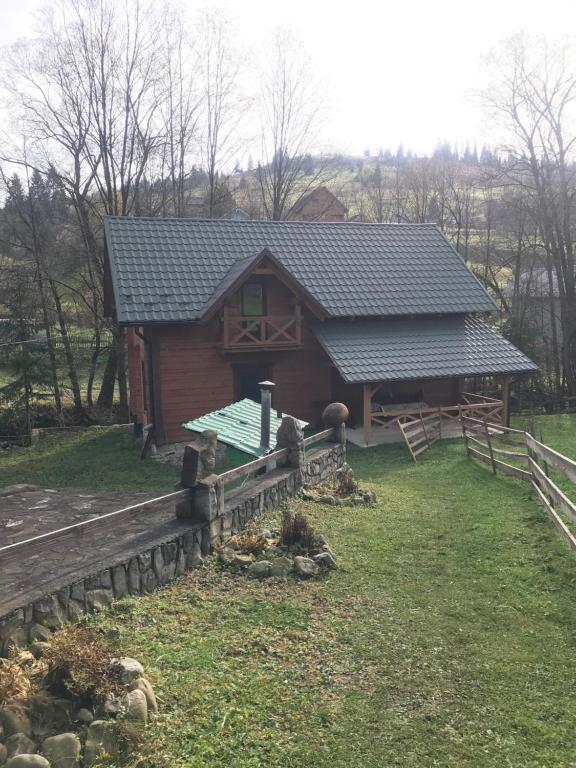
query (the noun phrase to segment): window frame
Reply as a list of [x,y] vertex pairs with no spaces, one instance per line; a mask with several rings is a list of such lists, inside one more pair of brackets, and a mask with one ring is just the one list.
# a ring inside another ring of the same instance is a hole
[[[264,281],[259,279],[249,279],[241,286],[240,293],[240,301],[241,315],[248,317],[262,317],[267,315],[267,305],[266,286]],[[250,286],[258,286],[260,290],[261,302],[261,312],[255,313],[246,312],[245,301],[245,289]]]

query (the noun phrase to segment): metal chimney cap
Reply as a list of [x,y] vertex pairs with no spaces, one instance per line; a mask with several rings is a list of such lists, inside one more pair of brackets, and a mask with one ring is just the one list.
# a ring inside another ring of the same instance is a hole
[[263,389],[270,389],[274,387],[276,383],[269,381],[266,380],[258,383],[258,386]]

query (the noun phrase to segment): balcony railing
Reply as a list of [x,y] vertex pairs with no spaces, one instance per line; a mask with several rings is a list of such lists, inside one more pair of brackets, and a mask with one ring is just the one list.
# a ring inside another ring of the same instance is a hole
[[302,321],[300,308],[296,306],[294,314],[285,316],[272,315],[260,316],[243,316],[233,315],[225,311],[223,321],[223,348],[229,351],[281,349],[294,349],[302,346]]

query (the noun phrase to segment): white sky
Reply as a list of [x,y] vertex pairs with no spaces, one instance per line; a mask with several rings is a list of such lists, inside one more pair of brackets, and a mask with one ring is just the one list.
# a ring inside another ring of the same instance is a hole
[[[324,130],[323,143],[333,149],[358,154],[368,147],[375,152],[380,146],[395,148],[399,143],[420,153],[430,151],[440,138],[463,146],[467,141],[481,145],[489,132],[471,98],[471,91],[482,82],[481,57],[500,39],[521,30],[555,37],[576,31],[576,0],[484,0],[480,3],[463,0],[347,0],[207,0],[180,0],[184,7],[215,5],[226,8],[234,20],[242,44],[252,46],[265,39],[273,28],[279,25],[291,27],[302,39],[312,58],[315,70],[327,83],[331,106],[330,118]],[[46,0],[0,0],[0,45],[6,45],[30,33],[34,11],[46,4]]]

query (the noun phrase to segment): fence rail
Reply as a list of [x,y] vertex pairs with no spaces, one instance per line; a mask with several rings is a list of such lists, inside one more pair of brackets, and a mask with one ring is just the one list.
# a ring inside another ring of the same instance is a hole
[[[576,462],[537,440],[527,432],[504,427],[500,425],[463,416],[462,423],[467,455],[489,465],[495,474],[499,471],[530,483],[546,512],[564,539],[572,549],[576,551],[576,538],[562,517],[566,518],[576,526],[576,503],[570,499],[550,476],[549,467],[553,468],[563,477],[576,485]],[[527,470],[497,458],[498,455],[527,465]],[[500,443],[517,448],[513,451],[500,448]]]

